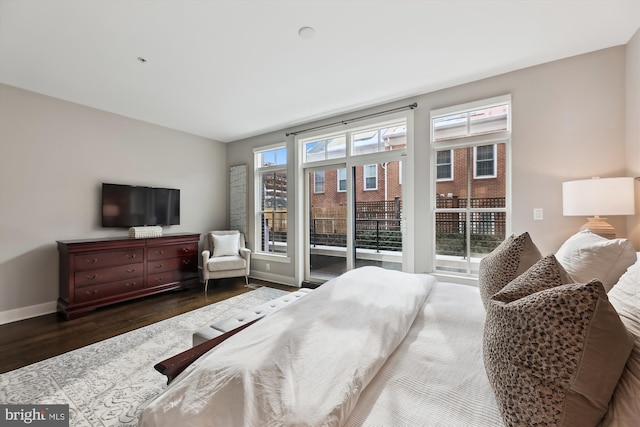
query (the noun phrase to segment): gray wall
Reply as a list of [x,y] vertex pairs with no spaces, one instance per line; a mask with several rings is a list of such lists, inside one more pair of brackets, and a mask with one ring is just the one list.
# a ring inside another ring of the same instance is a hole
[[58,295],[58,257],[56,240],[127,236],[127,229],[103,229],[100,225],[100,184],[106,182],[179,188],[181,192],[181,225],[163,228],[165,233],[184,232],[204,232],[227,225],[227,189],[226,145],[218,142],[0,84],[0,323],[53,311]]
[[[528,231],[544,254],[553,252],[585,222],[587,218],[562,216],[562,181],[593,177],[623,176],[630,167],[625,157],[627,150],[638,154],[640,142],[638,138],[627,140],[625,130],[625,94],[626,74],[639,73],[637,61],[630,68],[626,46],[620,46],[537,66],[350,114],[306,124],[305,128],[400,106],[416,101],[420,105],[415,111],[415,148],[414,152],[415,190],[404,197],[414,197],[414,212],[407,213],[415,218],[415,247],[410,249],[415,255],[415,272],[429,271],[430,226],[428,221],[430,180],[429,161],[429,110],[510,93],[512,97],[512,128],[513,210],[512,231],[516,233]],[[228,146],[228,164],[251,163],[253,147],[285,141],[285,132],[296,129],[288,129],[234,142]],[[294,263],[271,263],[271,269],[267,273],[263,261],[256,261],[252,263],[253,274],[265,277],[294,277]],[[640,215],[631,218],[613,217],[610,222],[622,236],[639,223]],[[544,208],[544,221],[533,221],[533,208]],[[253,208],[254,190],[250,188],[250,212]],[[633,242],[640,250],[640,238],[636,235]],[[290,213],[294,214],[293,204],[290,200]],[[251,170],[249,181],[254,182]]]

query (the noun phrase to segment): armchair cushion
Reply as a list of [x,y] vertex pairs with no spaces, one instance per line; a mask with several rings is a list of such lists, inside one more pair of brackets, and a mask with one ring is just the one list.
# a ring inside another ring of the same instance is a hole
[[213,257],[207,261],[206,268],[211,272],[216,272],[226,270],[232,270],[245,269],[247,264],[245,259],[237,255],[233,256]]
[[214,234],[212,235],[213,241],[213,257],[232,256],[239,254],[240,244],[239,233],[234,234],[230,234],[224,235]]

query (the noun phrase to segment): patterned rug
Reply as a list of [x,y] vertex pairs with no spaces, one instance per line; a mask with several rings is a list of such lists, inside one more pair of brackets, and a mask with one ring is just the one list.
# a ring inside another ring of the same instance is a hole
[[70,404],[70,426],[136,426],[139,412],[144,404],[166,388],[166,377],[157,372],[153,367],[156,363],[191,347],[193,331],[214,321],[230,317],[235,313],[281,296],[287,292],[267,287],[262,287],[249,292],[76,350],[0,375],[0,404]]

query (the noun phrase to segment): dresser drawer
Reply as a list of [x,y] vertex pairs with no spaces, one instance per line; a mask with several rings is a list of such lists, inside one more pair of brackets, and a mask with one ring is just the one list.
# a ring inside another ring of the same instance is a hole
[[142,262],[143,258],[143,248],[135,249],[107,252],[94,252],[76,255],[74,257],[74,268],[77,272],[79,270],[94,269],[114,265],[129,264]]
[[192,255],[197,255],[198,249],[198,243],[188,243],[169,245],[149,247],[147,254],[147,258],[149,261],[156,260],[171,258],[179,256]]
[[129,264],[92,270],[78,271],[74,273],[75,282],[75,286],[86,286],[126,279],[138,277],[144,275],[144,263],[139,263],[135,264]]
[[146,288],[158,286],[182,280],[183,276],[183,273],[177,270],[174,270],[155,274],[147,274]]
[[166,259],[161,260],[151,261],[147,263],[147,270],[148,274],[152,274],[175,270],[193,270],[195,264],[197,267],[197,257],[194,253],[194,255],[190,256]]
[[143,289],[143,285],[144,281],[143,277],[136,278],[101,284],[100,285],[88,286],[81,288],[75,290],[75,303],[82,303],[86,302],[123,294]]

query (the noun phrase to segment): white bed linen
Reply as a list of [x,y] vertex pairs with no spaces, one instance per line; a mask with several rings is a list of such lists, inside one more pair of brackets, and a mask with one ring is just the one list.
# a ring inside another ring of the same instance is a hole
[[342,426],[356,403],[361,392],[404,338],[422,307],[435,280],[431,276],[409,274],[372,267],[364,267],[347,273],[326,283],[304,298],[274,313],[229,339],[200,359],[173,381],[169,387],[143,410],[139,426],[179,426],[198,425],[255,427],[272,426]]
[[434,286],[424,306],[404,340],[360,396],[358,403],[345,425],[350,427],[371,426],[418,427],[504,427],[490,384],[485,373],[482,355],[482,341],[485,313],[477,287],[438,282]]

